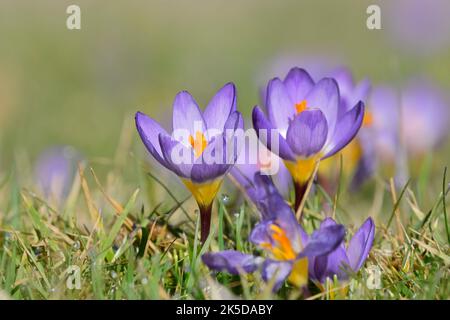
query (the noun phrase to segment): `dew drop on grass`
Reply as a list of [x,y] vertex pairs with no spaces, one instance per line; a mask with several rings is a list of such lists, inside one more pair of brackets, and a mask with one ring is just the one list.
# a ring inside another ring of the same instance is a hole
[[212,293],[211,292],[211,287],[209,286],[207,286],[203,288],[203,292],[206,294]]
[[80,246],[80,242],[79,241],[75,241],[72,246],[74,250],[79,250],[81,245]]
[[230,200],[230,197],[226,194],[222,194],[221,197],[221,199],[224,205],[225,203],[225,205],[229,204]]

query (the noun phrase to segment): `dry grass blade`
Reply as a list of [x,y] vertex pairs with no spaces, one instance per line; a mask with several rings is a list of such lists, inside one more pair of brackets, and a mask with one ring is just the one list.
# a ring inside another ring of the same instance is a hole
[[100,213],[99,212],[95,205],[91,195],[90,190],[84,175],[84,169],[80,164],[79,166],[79,173],[81,181],[81,184],[83,192],[88,209],[91,219],[91,221],[95,223],[100,231],[103,231],[103,224]]

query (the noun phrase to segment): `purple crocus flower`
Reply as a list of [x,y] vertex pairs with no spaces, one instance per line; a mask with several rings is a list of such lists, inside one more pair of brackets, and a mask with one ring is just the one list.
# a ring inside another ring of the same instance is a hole
[[345,110],[344,105],[340,103],[340,94],[337,82],[331,78],[324,78],[316,83],[305,70],[298,68],[292,68],[283,81],[276,77],[268,83],[266,105],[267,117],[257,105],[253,110],[253,124],[262,142],[272,151],[281,157],[292,176],[294,182],[296,194],[295,209],[299,207],[305,191],[307,183],[313,174],[317,161],[325,159],[337,153],[343,148],[354,138],[362,124],[364,115],[364,105],[360,100],[351,110]]
[[34,169],[35,180],[46,198],[50,198],[56,201],[61,201],[67,196],[73,183],[77,168],[77,164],[82,158],[75,150],[75,149],[69,146],[59,146],[50,148],[42,152],[37,159]]
[[[333,279],[336,274],[339,280],[347,280],[350,273],[356,273],[363,265],[368,256],[373,244],[375,231],[375,224],[370,216],[361,226],[354,235],[346,247],[343,241],[333,252],[312,259],[309,269],[311,279],[324,283],[327,278]],[[326,218],[321,224],[319,230],[337,225],[335,221],[331,218]]]
[[228,83],[216,93],[202,113],[194,99],[188,92],[182,91],[176,95],[173,105],[173,131],[172,136],[154,120],[141,112],[137,112],[135,118],[138,132],[149,153],[162,165],[179,176],[183,182],[193,195],[199,206],[201,217],[201,238],[204,242],[209,234],[212,204],[222,182],[224,176],[233,165],[237,157],[237,145],[234,139],[236,131],[243,128],[243,122],[242,117],[236,109],[236,90],[234,84]]
[[294,213],[278,192],[268,176],[256,174],[253,182],[257,191],[255,200],[261,215],[261,220],[252,230],[249,240],[267,253],[267,257],[263,258],[232,250],[213,253],[207,253],[202,256],[203,262],[211,269],[219,271],[226,271],[232,274],[249,273],[261,268],[262,276],[265,281],[274,280],[274,290],[278,289],[286,278],[297,287],[305,285],[308,278],[308,260],[334,251],[342,241],[345,235],[345,228],[341,225],[334,225],[317,230],[310,235],[305,232],[296,219]]
[[400,123],[401,139],[405,145],[408,152],[411,156],[421,155],[434,150],[441,145],[449,135],[449,122],[450,110],[448,97],[429,81],[422,79],[412,79],[404,88],[401,95]]

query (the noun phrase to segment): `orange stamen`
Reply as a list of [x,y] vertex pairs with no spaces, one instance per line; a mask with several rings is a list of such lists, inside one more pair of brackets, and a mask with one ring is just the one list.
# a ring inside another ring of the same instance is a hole
[[363,123],[361,124],[365,127],[370,127],[373,123],[373,116],[371,112],[367,111],[366,110],[363,119]]
[[300,103],[296,103],[295,106],[297,114],[298,114],[306,110],[307,108],[307,102],[306,100],[302,100]]
[[277,246],[273,246],[268,243],[261,246],[271,251],[275,258],[279,260],[291,260],[296,258],[296,253],[292,247],[291,243],[284,230],[279,227],[280,226],[275,225],[271,225],[270,228],[272,231],[272,237]]
[[194,137],[191,135],[189,135],[189,142],[192,147],[193,149],[194,147],[194,153],[197,158],[201,156],[207,145],[208,144],[206,139],[202,132],[198,131],[196,131],[195,136],[195,140]]

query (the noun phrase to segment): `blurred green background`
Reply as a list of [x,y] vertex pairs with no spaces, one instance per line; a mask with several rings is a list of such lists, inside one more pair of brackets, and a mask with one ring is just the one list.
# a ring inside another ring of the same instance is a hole
[[[367,76],[375,83],[390,83],[399,86],[405,78],[415,75],[424,75],[431,78],[448,91],[450,87],[450,51],[449,46],[421,54],[400,48],[389,36],[391,32],[387,18],[392,15],[388,1],[344,0],[293,0],[277,1],[257,0],[235,1],[175,1],[171,0],[147,1],[85,1],[1,0],[0,8],[0,170],[6,170],[12,163],[16,150],[25,150],[33,160],[47,146],[63,144],[72,145],[88,157],[112,157],[118,145],[123,124],[132,128],[134,111],[140,110],[169,125],[173,98],[178,91],[186,89],[192,93],[202,107],[214,93],[225,82],[234,81],[238,90],[238,107],[247,118],[253,106],[259,102],[260,87],[272,77],[277,63],[285,57],[312,59],[320,57],[348,65],[358,80]],[[373,3],[379,4],[382,11],[382,30],[367,30],[366,25],[366,8]],[[74,3],[81,7],[81,30],[67,30],[66,25],[66,7]],[[138,143],[138,136],[133,132],[133,144]],[[448,152],[444,152],[443,160],[448,159]]]

